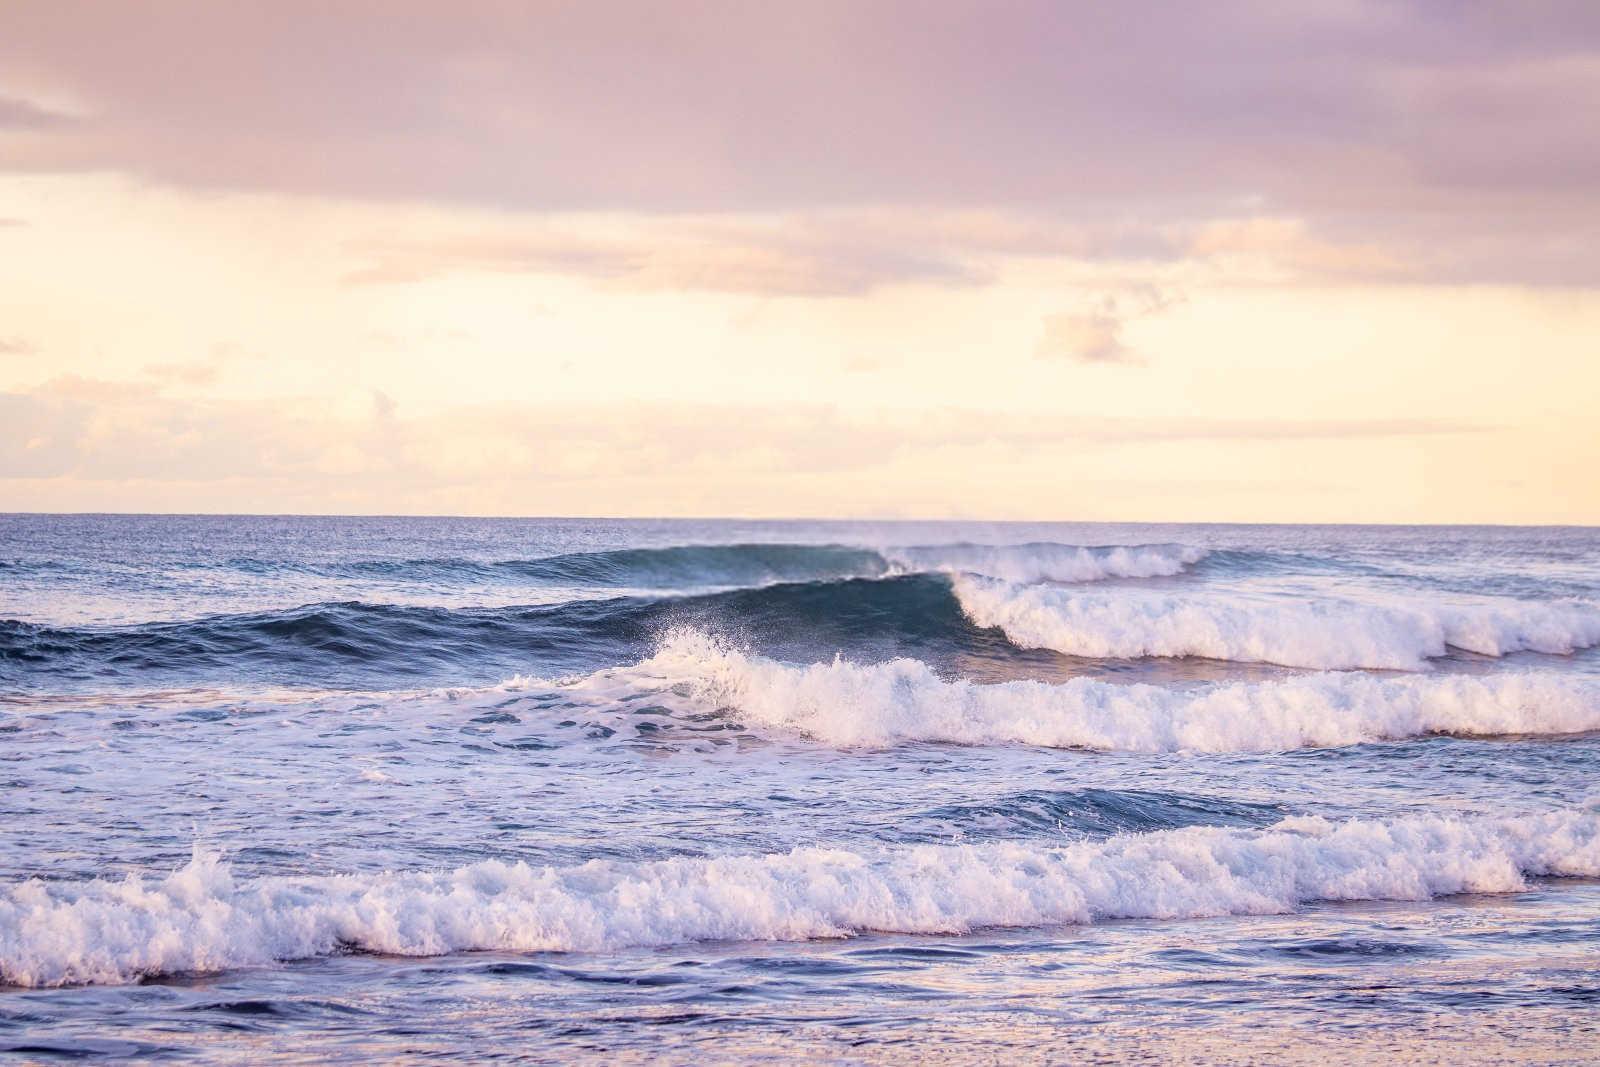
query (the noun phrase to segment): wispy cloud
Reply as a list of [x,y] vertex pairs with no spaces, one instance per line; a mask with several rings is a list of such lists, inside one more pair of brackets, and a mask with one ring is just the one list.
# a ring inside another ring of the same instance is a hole
[[0,93],[0,129],[40,130],[65,126],[75,121],[75,116],[51,108],[32,100]]
[[979,283],[987,276],[960,261],[880,246],[811,239],[773,232],[659,233],[659,227],[649,226],[632,239],[548,233],[521,239],[465,238],[428,244],[404,244],[362,248],[358,254],[367,262],[346,275],[347,285],[400,284],[471,272],[553,274],[596,280],[626,288],[652,290],[691,290],[807,296],[857,296],[887,284],[911,282],[962,285]]
[[532,419],[518,407],[486,405],[409,418],[383,389],[370,390],[370,415],[309,420],[314,398],[288,398],[275,403],[186,399],[163,392],[158,383],[63,376],[28,392],[0,395],[0,479],[52,478],[226,481],[296,478],[312,481],[363,474],[418,487],[517,478],[534,488],[545,481],[702,472],[716,480],[760,470],[819,476],[880,467],[902,453],[1000,449],[1032,454],[1055,448],[1221,441],[1352,440],[1484,433],[1495,429],[1480,422],[1443,419],[1229,419],[1198,417],[1048,417],[952,408],[934,412],[841,411],[825,406],[754,407],[711,404],[564,407]]
[[694,290],[800,296],[860,296],[887,285],[920,284],[960,287],[988,284],[1005,258],[1060,258],[1112,260],[1181,256],[1189,237],[1131,224],[1070,224],[1048,218],[1004,213],[881,208],[803,212],[777,216],[575,215],[497,218],[493,234],[462,229],[425,238],[356,240],[347,250],[359,265],[345,275],[346,285],[404,284],[460,273],[548,273],[586,278],[625,288],[649,290]]

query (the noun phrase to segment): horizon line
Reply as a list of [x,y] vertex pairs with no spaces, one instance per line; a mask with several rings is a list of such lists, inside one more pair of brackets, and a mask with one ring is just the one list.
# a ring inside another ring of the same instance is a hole
[[183,518],[374,519],[401,519],[542,522],[694,523],[701,522],[905,524],[1143,526],[1330,527],[1393,528],[1571,529],[1576,530],[1600,530],[1600,524],[1523,522],[1324,522],[1302,521],[1041,519],[1008,519],[901,517],[730,516],[726,515],[485,515],[446,513],[395,513],[162,511],[58,511],[0,510],[0,517]]

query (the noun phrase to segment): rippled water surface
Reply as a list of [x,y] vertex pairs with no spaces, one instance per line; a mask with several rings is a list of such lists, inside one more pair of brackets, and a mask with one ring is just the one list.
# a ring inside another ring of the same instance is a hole
[[1054,1061],[1116,1057],[1221,1062],[1600,1062],[1600,532],[1575,529],[649,522],[0,515],[0,1048],[29,1058],[80,1054],[263,1062],[470,1057],[723,1062],[798,1057],[841,1062]]

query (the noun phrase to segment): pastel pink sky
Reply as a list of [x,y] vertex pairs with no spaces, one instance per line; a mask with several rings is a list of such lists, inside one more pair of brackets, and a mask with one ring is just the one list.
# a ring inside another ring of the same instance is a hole
[[1600,522],[1600,136],[1600,5],[1586,2],[859,3],[93,3],[15,0],[0,7],[0,510],[182,510],[517,514],[733,514],[1179,520]]

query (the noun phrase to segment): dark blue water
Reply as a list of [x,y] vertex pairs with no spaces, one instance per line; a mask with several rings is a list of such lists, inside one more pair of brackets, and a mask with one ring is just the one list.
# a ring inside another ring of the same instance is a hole
[[1600,977],[1600,532],[1578,529],[1145,526],[189,517],[0,516],[0,1048],[31,1057],[78,1054],[255,1061],[474,1056],[725,1061],[798,1056],[853,1062],[1127,1057],[1239,1062],[1388,1057],[1402,1063],[1593,1060]]

